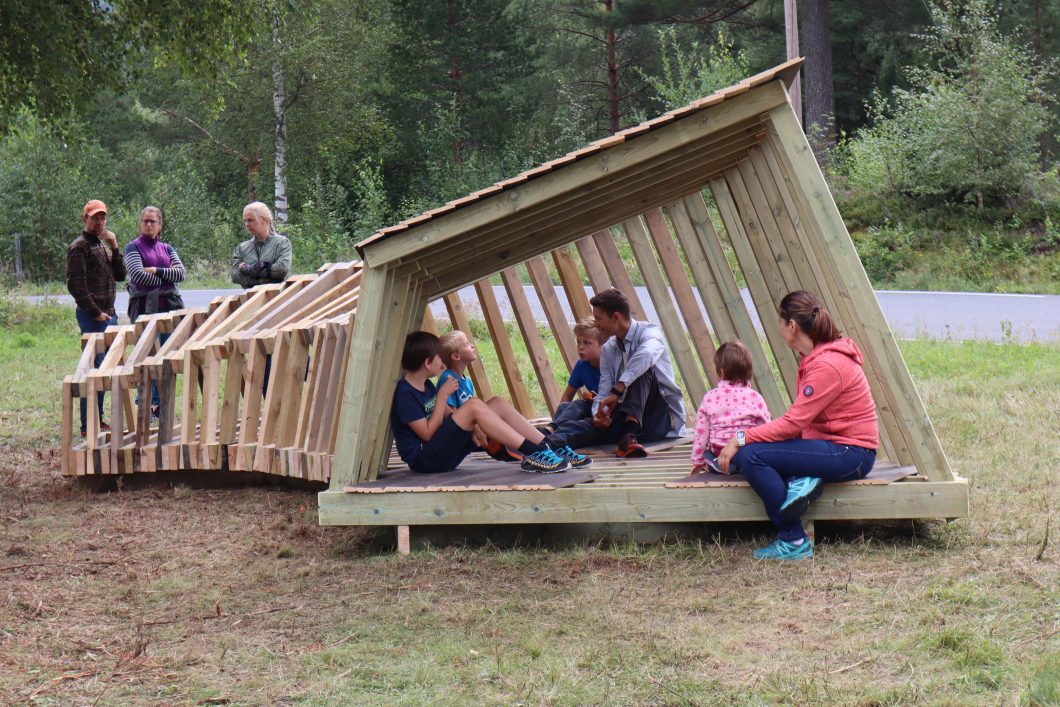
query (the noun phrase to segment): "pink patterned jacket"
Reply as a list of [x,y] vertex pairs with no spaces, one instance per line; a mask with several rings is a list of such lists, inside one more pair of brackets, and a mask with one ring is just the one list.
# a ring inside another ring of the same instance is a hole
[[717,386],[706,393],[697,412],[691,459],[693,465],[703,464],[705,450],[709,450],[716,455],[740,428],[745,430],[769,422],[771,417],[764,400],[758,392],[744,384],[720,380]]

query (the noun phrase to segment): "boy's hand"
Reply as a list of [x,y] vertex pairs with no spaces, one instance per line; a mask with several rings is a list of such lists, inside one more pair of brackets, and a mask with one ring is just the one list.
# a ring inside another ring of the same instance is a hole
[[585,390],[581,395],[581,397],[584,401],[591,402],[593,401],[596,395],[593,391]]
[[475,425],[472,432],[472,440],[479,448],[486,448],[488,441],[487,436],[478,425]]
[[448,377],[438,389],[438,395],[443,399],[448,399],[449,396],[457,391],[459,383],[455,377]]

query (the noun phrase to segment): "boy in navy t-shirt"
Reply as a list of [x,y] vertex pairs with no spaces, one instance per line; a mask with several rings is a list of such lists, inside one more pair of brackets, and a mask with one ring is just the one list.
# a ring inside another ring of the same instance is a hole
[[541,429],[547,435],[561,431],[565,433],[584,426],[592,427],[592,402],[598,392],[600,377],[600,355],[601,347],[606,340],[601,334],[590,316],[579,321],[573,329],[577,344],[578,359],[572,370],[552,422]]
[[407,335],[401,363],[406,374],[398,382],[394,394],[391,423],[399,455],[412,471],[420,473],[439,473],[454,470],[470,452],[478,448],[479,439],[472,439],[484,433],[523,455],[522,469],[529,472],[556,473],[572,466],[583,466],[592,461],[565,448],[555,452],[544,444],[542,433],[535,429],[505,399],[493,398],[488,405],[477,398],[468,399],[455,412],[444,401],[458,389],[455,378],[446,381],[436,388],[430,378],[441,374],[444,369],[438,337],[428,332],[418,331]]

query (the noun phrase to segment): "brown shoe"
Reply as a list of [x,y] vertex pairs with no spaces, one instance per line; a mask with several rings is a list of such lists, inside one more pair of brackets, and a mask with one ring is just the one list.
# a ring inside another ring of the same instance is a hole
[[635,435],[631,434],[626,434],[620,440],[616,452],[617,456],[623,458],[641,458],[647,456],[647,450],[637,439]]

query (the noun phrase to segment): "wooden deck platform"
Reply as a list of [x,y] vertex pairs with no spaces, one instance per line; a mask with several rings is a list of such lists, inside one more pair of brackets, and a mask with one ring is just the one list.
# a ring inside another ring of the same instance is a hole
[[[320,493],[319,516],[322,525],[448,525],[550,523],[734,522],[767,520],[760,499],[740,477],[730,477],[696,480],[697,485],[688,484],[689,445],[681,445],[634,460],[597,456],[585,471],[544,476],[518,472],[514,465],[494,461],[480,454],[471,456],[458,471],[441,475],[415,475],[393,459],[378,481]],[[810,520],[929,518],[959,518],[968,516],[968,483],[963,479],[935,483],[915,474],[916,469],[881,461],[866,480],[829,485],[805,517]]]

